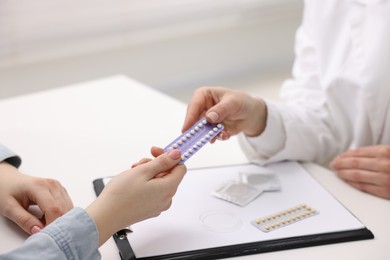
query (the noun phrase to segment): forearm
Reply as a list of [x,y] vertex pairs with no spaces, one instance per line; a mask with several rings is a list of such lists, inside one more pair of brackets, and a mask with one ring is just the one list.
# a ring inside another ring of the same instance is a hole
[[114,233],[121,229],[121,227],[116,227],[116,223],[112,221],[114,212],[108,208],[111,206],[106,203],[100,203],[100,198],[97,198],[93,203],[86,208],[86,211],[95,224],[99,234],[99,246],[103,245]]

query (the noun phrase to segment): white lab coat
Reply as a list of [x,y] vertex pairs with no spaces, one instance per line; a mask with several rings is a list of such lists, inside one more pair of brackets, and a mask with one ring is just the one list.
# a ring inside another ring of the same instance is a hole
[[306,0],[302,24],[296,34],[295,52],[296,56],[293,68],[293,79],[286,81],[282,87],[281,94],[282,102],[267,102],[268,115],[266,129],[259,137],[247,138],[242,135],[239,138],[241,146],[250,160],[263,164],[283,160],[313,161],[319,163],[327,163],[340,153],[350,148],[380,144],[390,145],[390,0]]

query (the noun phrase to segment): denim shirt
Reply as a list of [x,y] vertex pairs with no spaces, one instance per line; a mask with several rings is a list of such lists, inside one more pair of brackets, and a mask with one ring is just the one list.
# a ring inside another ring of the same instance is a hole
[[0,254],[0,260],[18,260],[20,259],[27,260],[37,259],[42,260],[64,260],[71,259],[78,260],[101,259],[101,256],[98,250],[99,244],[97,227],[86,211],[80,208],[75,208],[70,211],[47,226],[39,232],[31,236],[19,247],[9,252]]

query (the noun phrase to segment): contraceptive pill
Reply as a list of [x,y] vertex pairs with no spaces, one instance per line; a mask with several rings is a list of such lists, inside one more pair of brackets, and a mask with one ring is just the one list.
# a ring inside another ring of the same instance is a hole
[[221,124],[213,124],[209,122],[203,117],[191,127],[164,148],[164,151],[167,152],[174,149],[179,149],[182,155],[179,164],[183,164],[190,158],[194,155],[204,146],[220,133],[225,127]]

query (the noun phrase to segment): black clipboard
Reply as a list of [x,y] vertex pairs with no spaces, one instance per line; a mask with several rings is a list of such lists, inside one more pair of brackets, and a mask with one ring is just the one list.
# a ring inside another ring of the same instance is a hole
[[[338,243],[362,240],[373,239],[374,237],[373,233],[365,227],[364,228],[353,230],[347,230],[301,236],[247,243],[219,247],[207,248],[199,250],[190,250],[182,252],[146,257],[141,257],[137,258],[127,237],[127,233],[131,230],[122,230],[113,235],[115,241],[118,248],[120,257],[124,260],[143,259],[147,260],[174,259],[217,259],[233,257],[247,255],[264,253],[276,251],[292,249],[315,246]],[[102,177],[93,181],[94,189],[97,197],[104,188],[104,182]],[[231,166],[222,166],[226,168]]]

